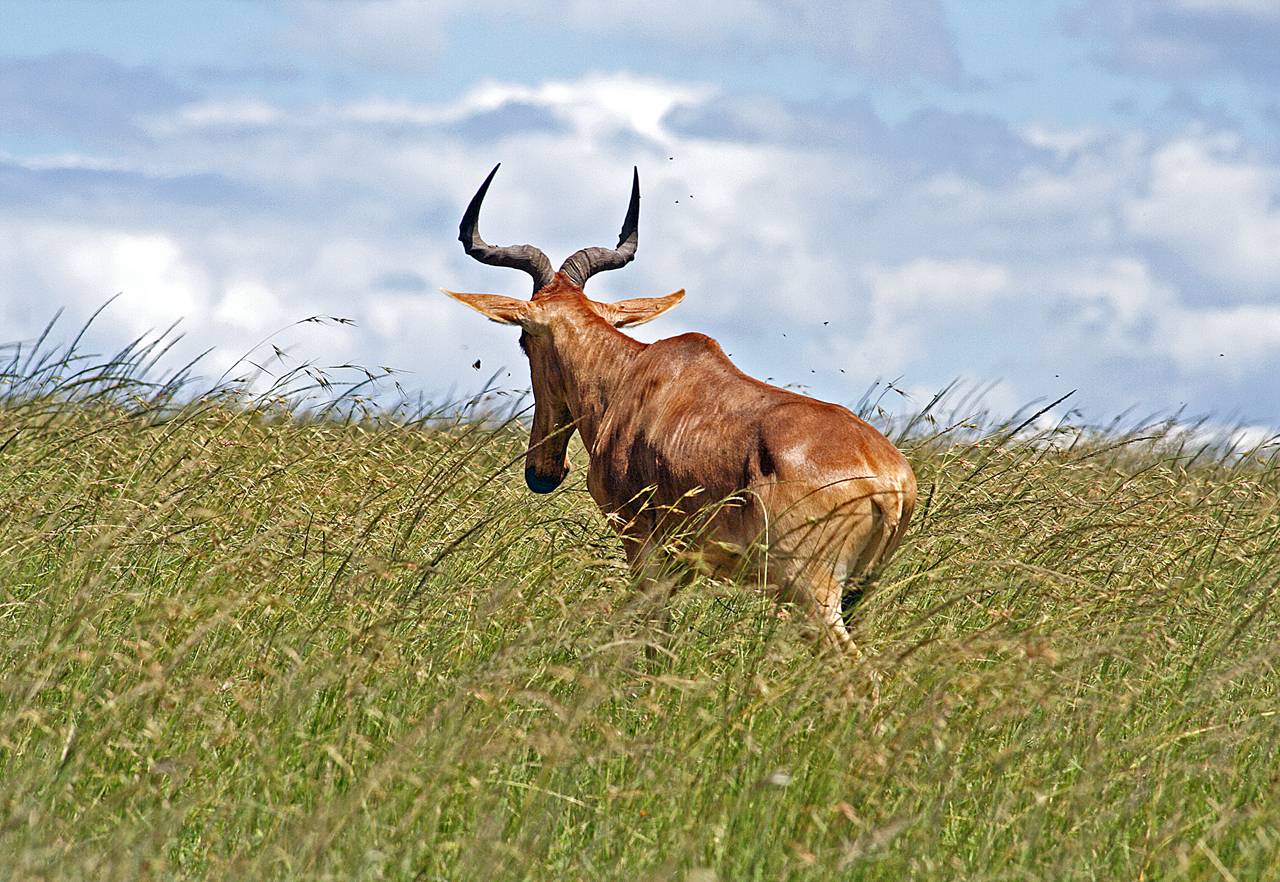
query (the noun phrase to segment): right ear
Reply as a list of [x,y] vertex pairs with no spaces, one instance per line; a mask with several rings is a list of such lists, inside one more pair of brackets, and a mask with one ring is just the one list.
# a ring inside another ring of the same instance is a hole
[[685,295],[684,288],[663,297],[634,298],[608,303],[588,301],[592,309],[615,327],[624,327],[643,323],[652,320],[681,302]]
[[492,321],[508,325],[523,325],[530,317],[532,302],[500,295],[453,292],[442,288],[441,292],[461,302],[484,315]]

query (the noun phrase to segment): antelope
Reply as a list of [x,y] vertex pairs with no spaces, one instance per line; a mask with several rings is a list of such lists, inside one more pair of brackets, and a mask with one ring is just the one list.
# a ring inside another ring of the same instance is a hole
[[529,361],[535,409],[523,473],[529,490],[545,495],[558,487],[568,474],[567,449],[572,432],[579,432],[589,459],[586,481],[590,494],[620,536],[629,565],[643,584],[660,585],[657,574],[670,559],[670,540],[698,522],[692,555],[711,574],[749,573],[783,602],[800,606],[812,619],[824,641],[844,652],[857,652],[842,616],[842,597],[885,563],[900,544],[916,500],[916,479],[905,457],[887,438],[846,408],[763,383],[739,371],[712,338],[691,332],[645,344],[618,330],[652,320],[681,302],[684,292],[605,303],[589,299],[582,288],[594,274],[623,267],[633,259],[638,245],[639,179],[635,168],[627,212],[616,248],[588,247],[574,253],[555,271],[544,252],[530,245],[495,247],[484,242],[478,230],[479,210],[500,164],[489,173],[463,214],[459,236],[467,255],[483,263],[523,270],[533,278],[532,299],[441,290],[495,322],[521,328],[520,345]]

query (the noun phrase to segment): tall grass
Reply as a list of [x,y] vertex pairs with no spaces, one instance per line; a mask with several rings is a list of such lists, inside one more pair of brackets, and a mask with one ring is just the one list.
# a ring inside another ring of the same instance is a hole
[[[253,394],[235,382],[197,393],[189,370],[150,380],[164,343],[152,339],[100,360],[43,343],[11,352],[0,395],[0,875],[12,879],[935,879],[1247,879],[1280,877],[1280,614],[1272,600],[1280,575],[1280,468],[1275,447],[1238,448],[1172,421],[1102,429],[939,417],[939,401],[899,430],[922,487],[916,518],[902,551],[852,614],[865,659],[848,667],[813,652],[802,630],[750,587],[701,579],[677,595],[669,659],[648,662],[642,612],[618,545],[578,480],[548,498],[529,496],[518,476],[526,438],[512,411],[369,407],[358,379],[343,393],[302,367]],[[870,667],[881,677],[878,700],[864,687]]]

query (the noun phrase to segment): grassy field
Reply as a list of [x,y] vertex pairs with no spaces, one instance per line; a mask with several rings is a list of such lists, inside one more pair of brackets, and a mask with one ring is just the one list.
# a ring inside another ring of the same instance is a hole
[[[669,658],[652,665],[620,548],[584,491],[578,445],[576,478],[547,499],[527,493],[519,476],[525,437],[518,425],[491,417],[300,419],[290,405],[226,393],[172,404],[172,389],[143,384],[149,350],[101,365],[13,360],[0,410],[0,879],[805,880],[836,879],[1280,879],[1280,611],[1272,600],[1280,575],[1280,458],[1275,447],[1237,450],[1164,425],[1086,430],[953,429],[919,419],[902,442],[920,477],[921,503],[904,549],[853,613],[865,660],[853,668],[814,654],[802,631],[749,587],[701,580],[677,597]],[[881,677],[879,700],[871,697],[868,668]]]

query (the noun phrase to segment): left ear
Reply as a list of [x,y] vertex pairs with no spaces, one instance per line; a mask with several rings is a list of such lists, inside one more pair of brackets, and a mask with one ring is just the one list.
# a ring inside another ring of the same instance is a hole
[[442,293],[469,306],[484,315],[492,321],[502,324],[521,325],[528,320],[532,307],[532,302],[499,295],[464,293],[455,292],[441,288]]
[[686,292],[682,289],[662,297],[634,298],[611,303],[589,302],[594,311],[615,327],[623,327],[643,323],[653,319],[675,306],[684,298]]

